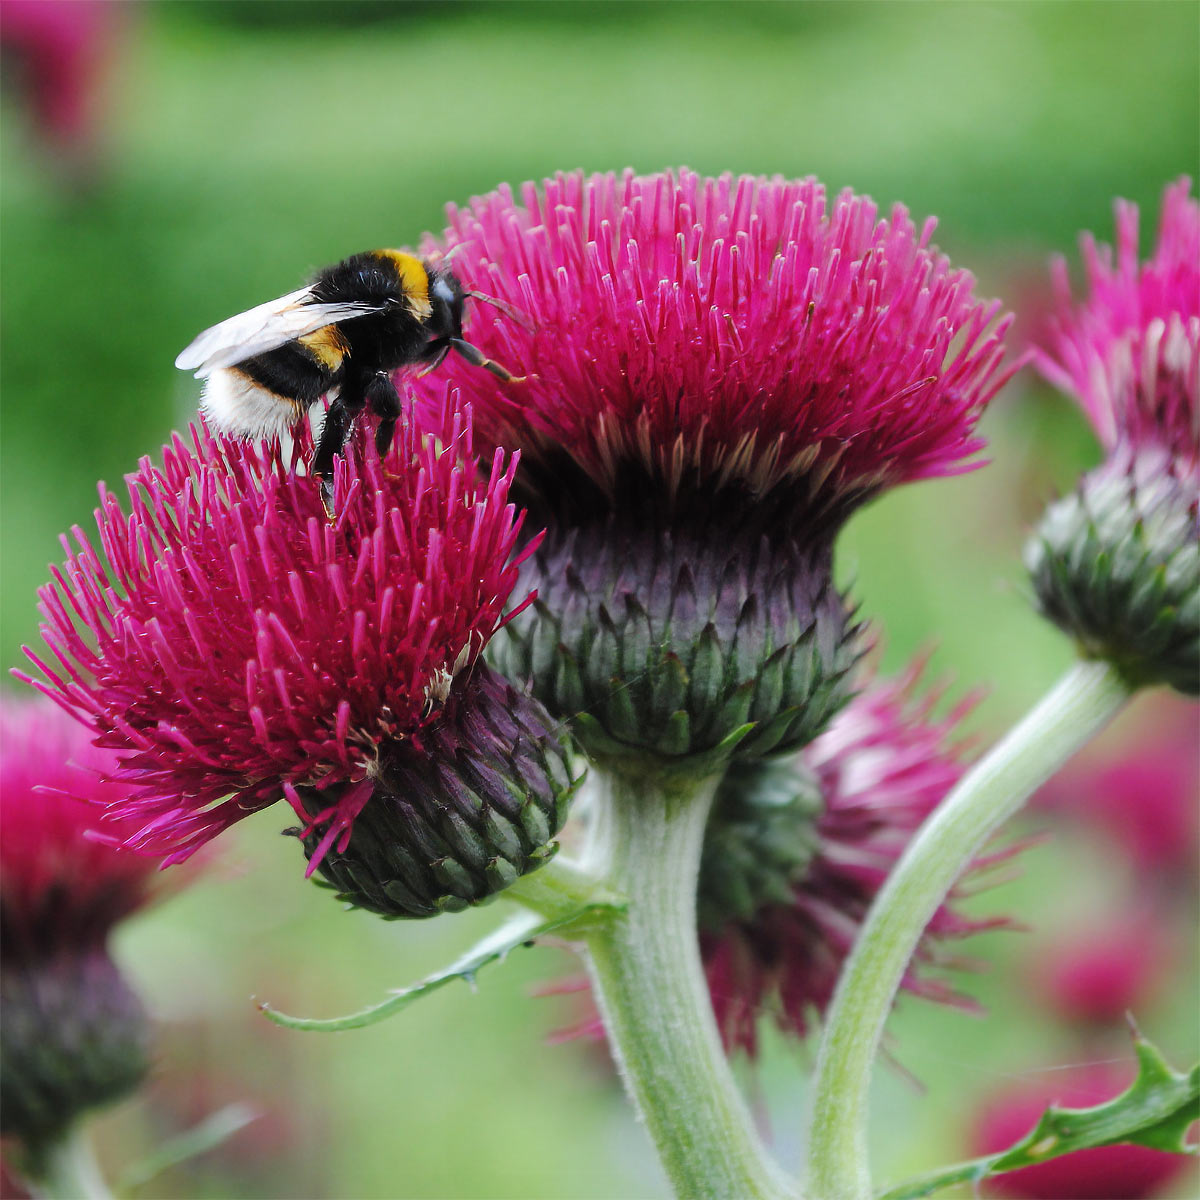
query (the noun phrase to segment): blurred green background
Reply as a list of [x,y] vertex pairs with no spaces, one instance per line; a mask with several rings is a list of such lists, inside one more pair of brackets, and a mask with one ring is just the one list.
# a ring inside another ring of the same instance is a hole
[[[560,169],[689,166],[701,171],[810,174],[940,218],[939,245],[1022,313],[1042,304],[1047,255],[1073,251],[1079,229],[1110,236],[1114,195],[1137,200],[1151,225],[1165,181],[1197,170],[1200,7],[1186,3],[459,4],[178,2],[116,8],[99,139],[72,165],[70,146],[50,154],[16,87],[6,92],[3,118],[0,517],[3,557],[0,639],[8,665],[36,635],[35,594],[65,528],[90,522],[97,478],[116,481],[193,414],[199,385],[171,362],[200,328],[300,284],[310,270],[368,246],[415,244],[449,201]],[[143,1196],[634,1197],[662,1195],[651,1155],[598,1050],[544,1040],[573,1014],[563,999],[531,998],[531,988],[574,967],[560,950],[534,949],[481,976],[478,994],[454,987],[382,1027],[331,1037],[282,1033],[256,1015],[251,995],[306,1016],[350,1012],[431,969],[499,919],[499,909],[404,926],[343,912],[301,878],[302,860],[281,812],[245,823],[209,877],[123,931],[118,948],[164,1026],[155,1090],[100,1122],[105,1161],[117,1166],[210,1107],[246,1095],[267,1114],[225,1152],[160,1177]],[[1029,613],[1017,559],[1024,526],[1097,452],[1073,409],[1024,374],[999,398],[986,422],[993,462],[984,472],[901,490],[857,517],[842,542],[840,573],[886,636],[885,663],[896,667],[921,645],[937,642],[936,669],[992,691],[972,720],[988,735],[1006,727],[1070,661],[1068,644]],[[875,1128],[880,1178],[893,1179],[959,1155],[971,1098],[993,1084],[1079,1057],[1073,1035],[1037,1014],[1019,967],[1045,932],[1081,913],[1121,906],[1121,865],[1102,844],[1067,832],[1024,856],[1024,875],[974,902],[975,912],[1009,911],[1043,932],[985,935],[967,947],[993,969],[968,985],[993,1011],[985,1021],[905,999],[893,1020],[893,1055],[926,1086],[922,1093],[898,1071],[881,1073]],[[784,1157],[795,1162],[812,1049],[770,1039],[763,1068],[748,1077]],[[1197,1051],[1195,963],[1189,958],[1143,1025],[1178,1060]]]

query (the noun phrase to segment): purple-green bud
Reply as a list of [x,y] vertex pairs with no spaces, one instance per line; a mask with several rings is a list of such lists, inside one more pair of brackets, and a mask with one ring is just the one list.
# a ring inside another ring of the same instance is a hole
[[702,932],[718,933],[732,920],[750,921],[764,905],[790,905],[796,883],[802,878],[818,848],[816,822],[825,808],[818,780],[796,754],[782,759],[732,763],[719,787],[705,833],[697,892],[698,923]]
[[137,1089],[148,1071],[149,1024],[144,1008],[102,946],[63,948],[45,957],[7,953],[0,969],[0,1006],[3,1012],[4,1037],[0,1043],[0,1132],[20,1139],[32,1163],[87,1110],[119,1100]]
[[1137,453],[1122,450],[1082,478],[1075,491],[1050,505],[1026,545],[1025,560],[1042,613],[1073,637],[1086,657],[1110,660],[1134,686],[1164,683],[1192,696],[1200,692],[1200,527],[1196,483],[1176,473],[1167,454],[1143,450]]
[[614,515],[573,525],[550,525],[539,548],[523,568],[522,584],[538,590],[538,598],[490,644],[489,651],[506,675],[531,679],[533,691],[553,714],[572,721],[582,745],[597,759],[620,770],[671,770],[707,775],[735,758],[758,758],[804,746],[821,731],[849,696],[848,675],[859,654],[851,617],[832,581],[829,539],[802,540],[763,526],[754,507],[743,501],[748,518],[735,511],[668,523],[649,515],[641,523]]
[[[525,874],[543,865],[558,849],[553,839],[566,819],[570,800],[579,782],[567,733],[535,700],[480,664],[443,719],[421,731],[420,738],[384,744],[370,774],[375,788],[354,820],[348,844],[332,846],[320,860],[318,871],[343,900],[389,918],[423,918],[485,902]],[[328,792],[301,788],[300,794],[313,816],[337,799]],[[321,839],[316,831],[301,836],[310,859]]]

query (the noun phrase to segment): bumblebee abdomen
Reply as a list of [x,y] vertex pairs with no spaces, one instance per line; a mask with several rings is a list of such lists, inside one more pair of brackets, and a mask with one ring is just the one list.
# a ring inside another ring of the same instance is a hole
[[347,355],[336,348],[336,336],[313,344],[309,341],[329,331],[323,329],[308,337],[293,341],[268,352],[247,359],[237,365],[237,369],[267,391],[291,398],[306,409],[326,394],[336,381]]
[[309,407],[335,387],[339,380],[345,356],[335,327],[327,327],[307,336],[213,373],[207,380],[200,406],[211,423],[225,431],[249,438],[274,436],[293,428],[303,419]]
[[295,397],[271,390],[248,375],[240,366],[216,369],[206,378],[200,404],[201,411],[210,425],[224,432],[249,439],[277,436],[295,427],[304,417],[307,406],[301,404]]

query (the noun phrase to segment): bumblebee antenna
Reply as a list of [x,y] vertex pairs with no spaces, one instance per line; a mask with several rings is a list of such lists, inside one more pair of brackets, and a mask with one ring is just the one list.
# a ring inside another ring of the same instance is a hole
[[490,305],[496,308],[529,332],[534,332],[536,327],[529,317],[504,301],[473,290],[465,290],[465,295]]

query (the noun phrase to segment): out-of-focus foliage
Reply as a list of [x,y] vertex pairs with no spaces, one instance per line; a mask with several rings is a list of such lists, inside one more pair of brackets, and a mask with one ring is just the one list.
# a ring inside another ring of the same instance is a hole
[[[97,478],[115,482],[192,415],[200,385],[171,366],[175,355],[201,327],[299,285],[309,270],[368,246],[415,244],[424,229],[440,227],[444,202],[569,167],[808,173],[941,218],[937,243],[1025,314],[1043,305],[1048,253],[1073,253],[1078,230],[1111,233],[1111,198],[1123,194],[1153,213],[1166,180],[1197,169],[1200,14],[1177,3],[255,4],[210,1],[120,9],[107,69],[107,136],[89,180],[53,169],[38,145],[18,90],[6,88],[0,152],[3,286],[0,640],[8,666],[37,629],[32,596],[66,526],[90,523]],[[232,867],[131,926],[118,948],[165,1024],[154,1104],[135,1104],[104,1119],[98,1134],[113,1164],[243,1094],[267,1113],[227,1147],[153,1182],[154,1195],[599,1197],[661,1195],[651,1157],[601,1054],[543,1042],[566,1014],[561,1001],[529,999],[529,987],[569,966],[552,950],[524,952],[482,978],[479,995],[451,988],[387,1024],[326,1039],[269,1028],[252,1008],[252,993],[292,1013],[341,1015],[440,966],[501,917],[497,909],[405,926],[344,912],[302,878],[301,848],[252,823],[234,840]],[[997,402],[985,425],[994,465],[966,477],[905,488],[858,516],[843,541],[841,577],[887,634],[886,667],[898,666],[922,641],[939,640],[935,666],[994,689],[973,720],[996,733],[1070,661],[1067,641],[1031,614],[1017,557],[1025,529],[1050,496],[1098,456],[1084,422],[1069,406],[1024,375]],[[1011,1073],[1123,1052],[1122,1034],[1084,1044],[1040,1009],[1021,972],[1038,941],[996,933],[968,947],[994,964],[975,990],[993,1013],[985,1022],[905,1000],[893,1023],[895,1054],[928,1088],[919,1098],[899,1072],[883,1072],[875,1125],[882,1182],[962,1156],[972,1098]],[[1131,870],[1116,845],[1063,822],[1050,843],[1025,855],[1024,877],[986,900],[1051,934],[1118,895]],[[795,1162],[806,1064],[768,1033],[761,1078],[783,1157]],[[1163,987],[1141,1025],[1174,1061],[1196,1052],[1195,990]],[[1194,962],[1177,950],[1173,978],[1194,980]]]

